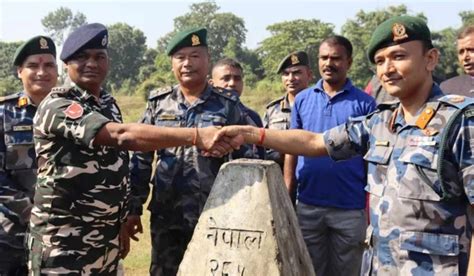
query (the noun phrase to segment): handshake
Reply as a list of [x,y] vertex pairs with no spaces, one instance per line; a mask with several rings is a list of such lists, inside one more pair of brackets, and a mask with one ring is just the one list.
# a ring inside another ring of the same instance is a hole
[[208,157],[221,157],[239,149],[242,144],[251,143],[247,136],[247,142],[245,135],[259,129],[251,126],[232,125],[234,126],[216,127],[196,128],[193,139],[193,144],[202,150],[202,155]]

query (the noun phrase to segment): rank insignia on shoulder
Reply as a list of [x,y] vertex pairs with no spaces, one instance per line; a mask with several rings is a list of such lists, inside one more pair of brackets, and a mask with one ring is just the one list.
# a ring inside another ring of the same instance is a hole
[[21,107],[26,106],[28,104],[28,100],[27,97],[23,97],[25,96],[21,97],[18,100],[18,106]]
[[18,126],[13,126],[13,131],[31,131],[32,129],[32,125],[16,125]]
[[74,120],[80,118],[83,114],[84,110],[82,106],[76,102],[73,102],[72,104],[68,106],[66,110],[64,112],[66,116]]
[[391,144],[390,143],[389,141],[376,141],[375,144],[375,146],[383,146],[387,147]]
[[428,107],[423,110],[421,115],[418,118],[416,122],[416,125],[421,129],[425,129],[428,124],[435,114],[435,111],[432,107]]

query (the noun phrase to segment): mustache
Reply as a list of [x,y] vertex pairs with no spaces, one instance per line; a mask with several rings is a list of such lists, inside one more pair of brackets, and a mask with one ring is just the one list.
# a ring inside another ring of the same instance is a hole
[[339,71],[334,67],[329,65],[330,66],[326,66],[323,68],[323,72],[326,71],[334,72],[334,73]]

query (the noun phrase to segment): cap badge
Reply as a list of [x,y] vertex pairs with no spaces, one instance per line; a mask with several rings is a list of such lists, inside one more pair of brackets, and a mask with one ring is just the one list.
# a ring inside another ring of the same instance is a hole
[[294,65],[300,63],[299,59],[297,55],[291,55],[291,64]]
[[195,34],[193,34],[191,38],[192,44],[192,46],[196,46],[201,44],[199,37]]
[[72,103],[72,104],[68,106],[66,110],[64,112],[66,116],[74,120],[80,118],[83,114],[84,111],[82,106],[79,104],[75,102]]
[[42,37],[41,37],[39,41],[40,47],[40,49],[49,49],[48,43],[46,39]]
[[102,46],[106,46],[107,42],[107,35],[104,35],[103,40],[102,38],[101,44]]
[[393,41],[398,42],[396,41],[402,40],[406,38],[408,38],[408,36],[406,33],[406,29],[404,25],[397,23],[395,23],[392,27]]

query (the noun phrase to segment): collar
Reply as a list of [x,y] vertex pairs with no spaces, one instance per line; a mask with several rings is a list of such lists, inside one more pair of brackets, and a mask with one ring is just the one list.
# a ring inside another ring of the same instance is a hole
[[[212,86],[207,84],[204,90],[200,95],[199,98],[190,106],[194,106],[200,104],[204,102],[211,96],[212,92]],[[183,103],[187,105],[188,107],[189,103],[186,100],[182,92],[179,87],[180,86],[176,86],[172,93],[173,93],[175,98],[179,103]]]
[[289,97],[288,93],[287,93],[280,102],[280,106],[281,110],[291,110],[291,105],[288,98]]
[[100,104],[102,101],[110,99],[110,95],[103,89],[102,88],[99,95],[99,99],[97,99],[90,93],[86,90],[80,87],[76,84],[75,83],[71,83],[73,88],[74,94],[81,102],[92,101],[98,104]]
[[31,105],[31,106],[35,106],[29,96],[28,96],[24,91],[19,93],[19,97],[17,101],[17,107],[20,108],[22,108]]
[[[337,95],[344,92],[349,92],[353,86],[353,85],[350,79],[346,77],[346,81],[342,89],[335,94]],[[316,92],[325,92],[323,85],[323,79],[320,79],[316,84],[314,90]]]

